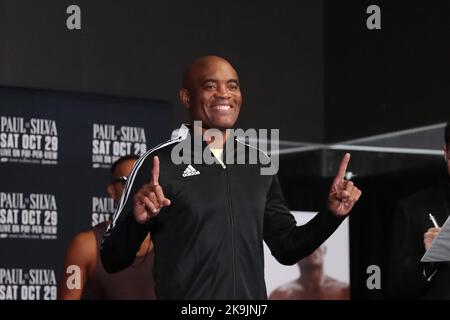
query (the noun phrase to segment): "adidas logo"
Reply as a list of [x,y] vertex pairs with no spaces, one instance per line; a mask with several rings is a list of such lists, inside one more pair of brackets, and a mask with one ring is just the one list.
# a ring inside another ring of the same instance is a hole
[[195,169],[192,165],[188,165],[188,166],[184,171],[182,175],[183,177],[187,177],[191,176],[198,175],[201,173]]

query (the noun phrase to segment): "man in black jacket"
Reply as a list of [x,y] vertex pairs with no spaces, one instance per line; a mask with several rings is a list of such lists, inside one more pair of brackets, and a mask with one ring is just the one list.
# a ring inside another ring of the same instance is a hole
[[[141,242],[150,230],[154,244],[155,256],[154,275],[158,299],[267,299],[264,275],[263,239],[275,257],[282,264],[294,264],[300,259],[310,254],[333,233],[360,197],[361,191],[343,178],[351,155],[345,154],[329,194],[326,208],[306,225],[298,227],[284,200],[276,174],[263,175],[261,170],[270,160],[264,152],[257,150],[259,163],[239,163],[240,159],[256,150],[229,134],[239,115],[242,100],[237,73],[227,61],[219,57],[209,56],[197,59],[185,72],[180,97],[182,104],[188,108],[194,124],[190,127],[184,125],[173,133],[172,139],[150,150],[138,160],[131,174],[112,223],[105,234],[101,250],[102,263],[107,271],[116,272],[131,264]],[[208,164],[203,161],[205,156],[213,157],[214,163]],[[221,136],[212,138],[210,129],[215,129]],[[180,164],[179,155],[185,160]]]
[[[429,218],[429,213],[434,216],[439,226],[445,222],[449,215],[450,201],[450,186],[449,175],[445,176],[441,181],[426,189],[399,201],[395,215],[393,243],[390,266],[389,286],[388,290],[389,297],[393,299],[450,299],[450,266],[448,262],[436,263],[421,263],[420,261],[426,250],[430,247],[433,240],[441,230],[435,227]],[[448,123],[445,130],[444,158],[447,164],[448,174],[450,173],[450,128]]]

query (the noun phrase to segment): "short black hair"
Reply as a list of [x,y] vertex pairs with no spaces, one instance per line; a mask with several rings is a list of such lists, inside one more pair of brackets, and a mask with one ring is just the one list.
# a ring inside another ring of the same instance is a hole
[[450,122],[447,122],[447,124],[445,130],[445,143],[447,147],[450,147]]
[[139,156],[137,155],[126,155],[121,157],[112,164],[110,171],[111,177],[113,177],[114,173],[115,170],[118,165],[122,162],[129,160],[135,160],[139,159]]

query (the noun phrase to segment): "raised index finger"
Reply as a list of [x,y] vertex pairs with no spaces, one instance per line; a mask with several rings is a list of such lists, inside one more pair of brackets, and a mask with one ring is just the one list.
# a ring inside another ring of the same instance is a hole
[[334,183],[337,183],[343,180],[345,176],[346,171],[350,160],[350,153],[346,153],[343,158],[339,167],[338,172],[334,180]]
[[158,156],[155,156],[153,159],[152,177],[151,183],[153,183],[153,185],[159,185],[159,180],[160,164]]

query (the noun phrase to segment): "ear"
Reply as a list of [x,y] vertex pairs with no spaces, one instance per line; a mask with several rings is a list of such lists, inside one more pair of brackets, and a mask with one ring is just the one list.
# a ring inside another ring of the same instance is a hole
[[111,198],[115,199],[115,192],[114,187],[112,183],[109,183],[107,186],[106,190],[108,194]]
[[189,91],[185,88],[181,88],[179,92],[179,96],[180,100],[183,105],[184,106],[189,109],[190,107],[190,96]]
[[448,161],[449,159],[448,154],[448,150],[449,152],[447,145],[444,145],[443,149],[444,151],[444,157],[445,161]]

